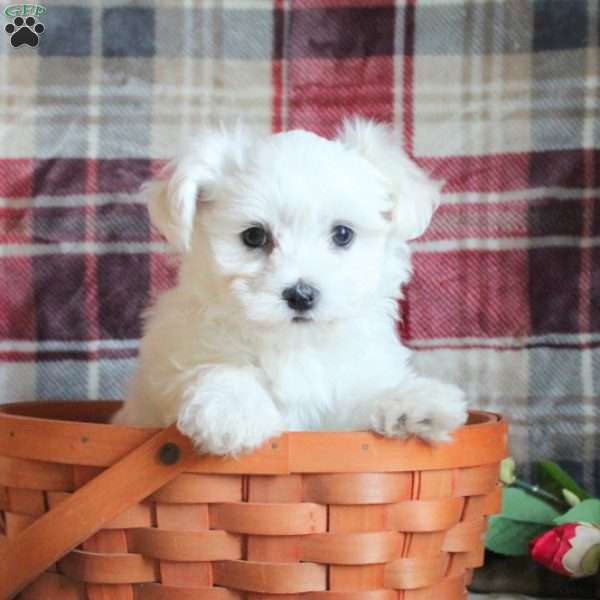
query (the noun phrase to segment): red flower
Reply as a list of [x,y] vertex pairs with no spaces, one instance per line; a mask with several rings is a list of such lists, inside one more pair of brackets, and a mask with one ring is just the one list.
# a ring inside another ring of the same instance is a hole
[[600,527],[587,523],[573,523],[559,526],[540,535],[530,542],[530,550],[532,558],[555,572],[574,578],[594,575],[598,570],[600,562]]

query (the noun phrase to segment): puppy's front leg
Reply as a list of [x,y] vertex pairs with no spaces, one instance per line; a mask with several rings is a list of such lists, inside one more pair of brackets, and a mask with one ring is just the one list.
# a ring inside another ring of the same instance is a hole
[[464,394],[458,387],[432,379],[414,377],[402,384],[392,388],[376,397],[374,408],[371,414],[371,427],[380,434],[392,437],[406,437],[414,435],[433,443],[451,440],[451,433],[466,422],[467,412]]
[[236,455],[254,450],[269,438],[279,435],[284,429],[283,419],[265,388],[260,383],[258,371],[250,367],[244,368],[225,366],[215,366],[204,369],[197,384],[189,390],[179,411],[177,424],[180,431],[192,439],[199,451],[221,455]]

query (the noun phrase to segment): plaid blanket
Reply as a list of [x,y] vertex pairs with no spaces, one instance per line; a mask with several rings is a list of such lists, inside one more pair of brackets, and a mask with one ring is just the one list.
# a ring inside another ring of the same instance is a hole
[[[600,254],[598,250],[600,171],[598,0],[222,0],[218,2],[45,0],[34,24],[19,24],[8,1],[0,34],[0,378],[3,401],[55,398],[120,398],[135,362],[140,332],[140,312],[157,292],[173,284],[173,270],[135,192],[191,132],[203,124],[240,117],[263,132],[302,127],[330,136],[343,116],[357,113],[396,124],[408,152],[436,178],[445,179],[445,201],[426,236],[414,243],[415,276],[406,294],[402,332],[420,370],[463,386],[473,407],[504,412],[512,421],[512,451],[524,467],[541,458],[557,458],[589,489],[600,483],[598,456],[600,421],[596,398],[600,385]],[[38,46],[20,43],[26,26]]]

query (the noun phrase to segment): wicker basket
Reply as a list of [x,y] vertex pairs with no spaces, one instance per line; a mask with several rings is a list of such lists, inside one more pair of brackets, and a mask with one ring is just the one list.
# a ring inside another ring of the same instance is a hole
[[10,598],[20,591],[21,600],[276,600],[462,600],[473,568],[482,565],[485,518],[499,509],[498,463],[506,454],[506,423],[495,414],[471,412],[469,424],[456,433],[454,442],[433,448],[417,440],[390,440],[368,433],[288,433],[237,461],[197,455],[174,427],[163,430],[134,428],[102,424],[121,404],[112,402],[6,404],[0,408],[0,506],[5,537],[0,541],[0,598]]

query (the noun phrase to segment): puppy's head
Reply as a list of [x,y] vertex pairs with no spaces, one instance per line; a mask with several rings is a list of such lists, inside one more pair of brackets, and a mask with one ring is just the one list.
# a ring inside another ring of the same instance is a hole
[[410,266],[406,241],[423,234],[439,201],[439,185],[429,180],[404,154],[390,130],[384,125],[362,120],[345,121],[335,140],[327,140],[309,132],[297,130],[256,139],[240,127],[205,132],[189,149],[167,166],[162,180],[145,185],[152,220],[170,243],[183,254],[185,286],[206,285],[208,280],[247,320],[273,326],[287,324],[298,327],[344,319],[360,314],[369,304],[398,297],[400,283],[408,278]]

